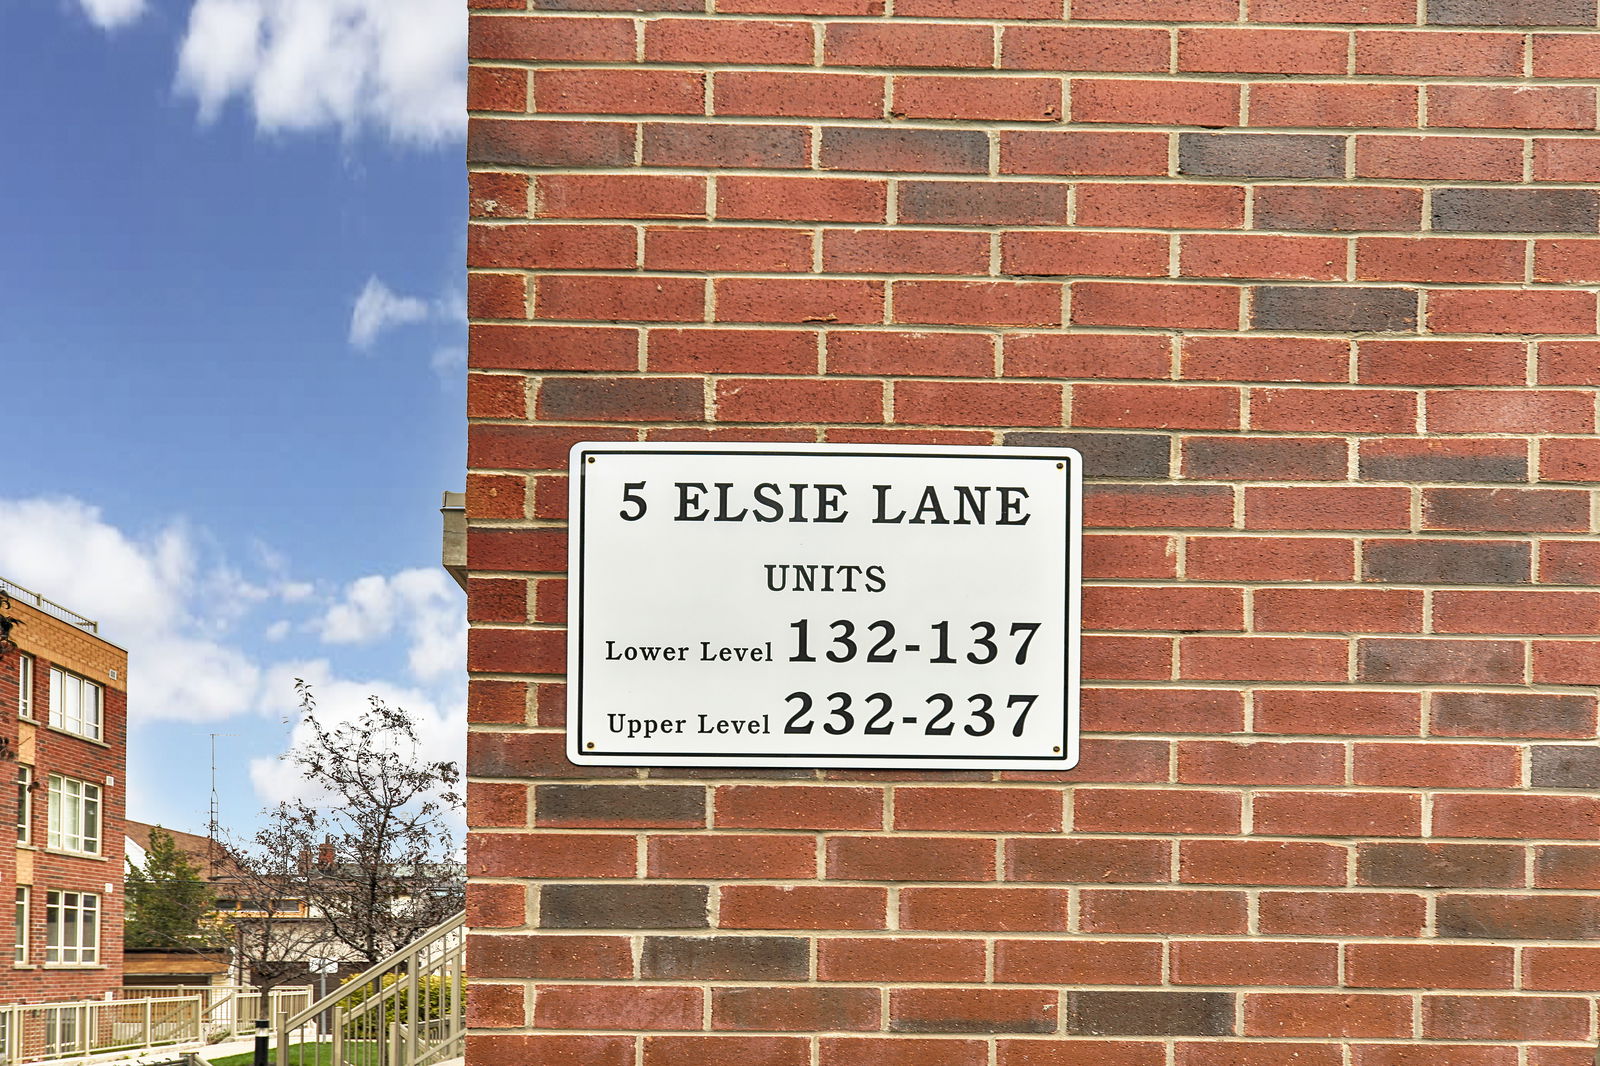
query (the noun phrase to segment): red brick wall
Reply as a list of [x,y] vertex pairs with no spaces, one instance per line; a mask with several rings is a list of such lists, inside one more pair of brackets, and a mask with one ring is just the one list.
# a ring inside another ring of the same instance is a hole
[[[1600,680],[1600,542],[1593,539],[1600,254],[1599,38],[1595,0],[1067,0],[478,0],[471,33],[470,452],[472,1065],[761,1066],[1589,1066],[1600,977],[1600,766],[1593,685]],[[1086,456],[1084,760],[1067,775],[579,770],[562,757],[563,463],[574,440],[722,439],[1072,445]]]
[[[5,811],[0,848],[0,1003],[27,1003],[98,998],[122,984],[122,930],[127,721],[127,655],[122,650],[22,603],[7,609],[25,620],[13,633],[21,652],[34,656],[33,724],[18,721],[19,654],[0,656],[0,733],[8,756],[0,762],[0,807]],[[48,780],[55,773],[101,786],[101,854],[89,857],[48,850]],[[46,894],[52,891],[92,893],[100,898],[99,963],[87,966],[46,964]],[[103,744],[50,728],[49,673],[54,665],[99,683],[102,692]],[[17,846],[12,836],[17,798],[14,784],[18,763],[33,767],[36,786],[33,796],[30,848]],[[13,899],[18,883],[32,887],[28,958],[25,964],[13,965]],[[117,678],[108,677],[107,663],[113,663]]]

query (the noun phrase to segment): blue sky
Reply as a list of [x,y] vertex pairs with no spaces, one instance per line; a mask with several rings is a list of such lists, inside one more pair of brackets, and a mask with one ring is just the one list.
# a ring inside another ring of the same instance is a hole
[[273,758],[292,741],[293,677],[313,679],[330,715],[350,714],[372,692],[419,711],[430,743],[460,751],[464,699],[462,597],[439,567],[439,492],[462,487],[464,444],[464,12],[458,0],[9,0],[0,6],[0,354],[9,460],[0,469],[0,575],[102,621],[102,635],[130,650],[130,816],[198,832],[207,818],[210,733],[217,732],[223,821],[248,832],[261,805],[293,793],[297,783]]

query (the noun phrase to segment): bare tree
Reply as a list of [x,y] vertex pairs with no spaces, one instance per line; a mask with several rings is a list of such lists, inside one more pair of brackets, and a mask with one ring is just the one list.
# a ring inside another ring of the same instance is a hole
[[267,994],[276,986],[305,978],[308,959],[327,955],[328,930],[312,913],[306,897],[310,871],[301,834],[293,826],[269,821],[248,841],[228,846],[226,868],[217,882],[218,921],[232,947],[242,982],[256,986],[264,1009]]
[[448,813],[460,807],[460,770],[454,762],[424,758],[413,714],[373,697],[359,717],[329,726],[320,718],[309,685],[297,680],[302,717],[311,734],[283,757],[298,767],[315,795],[313,799],[281,804],[270,812],[267,832],[280,835],[283,848],[298,848],[304,872],[297,884],[315,916],[325,925],[328,936],[366,963],[378,961],[461,909],[464,896],[463,871]]

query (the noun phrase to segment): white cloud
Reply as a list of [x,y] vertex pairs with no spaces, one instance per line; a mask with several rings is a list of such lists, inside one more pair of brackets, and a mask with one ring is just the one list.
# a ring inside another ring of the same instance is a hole
[[368,128],[401,142],[431,144],[461,136],[465,122],[466,9],[457,0],[196,0],[179,54],[177,88],[197,100],[202,120],[211,122],[233,96],[247,98],[259,130],[296,131],[333,128],[347,137]]
[[0,499],[0,574],[101,623],[100,634],[130,650],[129,715],[146,720],[208,721],[250,710],[260,673],[245,653],[219,639],[231,622],[259,599],[256,588],[226,567],[203,567],[196,536],[177,523],[144,540],[132,538],[106,521],[98,509],[72,498]]
[[80,5],[85,13],[94,24],[103,30],[114,30],[131,23],[143,15],[146,9],[145,0],[79,0]]
[[315,591],[315,586],[309,582],[299,581],[284,581],[277,585],[275,590],[278,596],[286,603],[290,604],[301,603],[311,598]]
[[464,324],[468,316],[467,297],[465,288],[460,286],[453,286],[446,289],[437,302],[437,311],[440,319]]
[[196,722],[215,721],[250,711],[260,683],[261,670],[244,652],[235,647],[202,638],[168,633],[143,636],[130,651],[130,713],[147,720],[160,719]]
[[399,632],[408,638],[408,666],[417,680],[435,680],[452,671],[459,671],[465,661],[466,623],[460,590],[441,569],[409,569],[388,577],[373,574],[354,581],[346,589],[343,599],[328,609],[319,623],[320,637],[328,644],[365,644]]
[[72,498],[35,498],[20,500],[0,500],[0,573],[73,609],[97,618],[111,631],[129,631],[145,625],[166,629],[175,624],[182,610],[175,586],[190,566],[185,542],[176,532],[161,535],[154,543],[138,545],[101,518],[99,510]]
[[443,379],[455,381],[465,371],[467,360],[467,353],[465,349],[457,346],[451,346],[437,349],[430,358],[430,367]]
[[321,633],[323,640],[330,643],[364,643],[393,632],[400,606],[387,578],[373,574],[353,582],[346,591],[344,602],[332,606],[321,621]]
[[428,320],[432,312],[428,302],[417,298],[398,295],[379,279],[372,275],[355,301],[349,331],[349,342],[359,348],[369,348],[379,335],[389,329]]

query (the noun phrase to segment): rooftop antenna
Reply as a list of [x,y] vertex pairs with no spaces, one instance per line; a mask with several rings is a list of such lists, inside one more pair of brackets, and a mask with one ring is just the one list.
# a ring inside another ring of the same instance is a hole
[[216,773],[217,765],[216,750],[218,736],[238,737],[234,734],[210,732],[210,792],[209,813],[207,827],[207,878],[215,875],[217,857],[216,853],[219,828],[219,798]]

